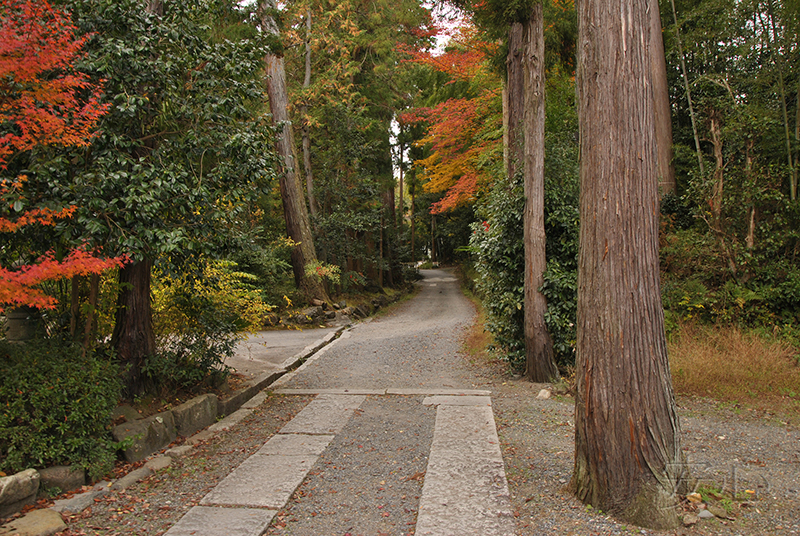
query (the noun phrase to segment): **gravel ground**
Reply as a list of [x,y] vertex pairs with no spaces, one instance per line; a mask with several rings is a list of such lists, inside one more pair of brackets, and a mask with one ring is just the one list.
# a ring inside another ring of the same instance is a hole
[[[697,399],[678,398],[683,447],[692,475],[690,485],[709,498],[709,503],[728,510],[730,519],[705,519],[693,526],[671,531],[646,530],[619,522],[576,501],[567,489],[573,470],[574,440],[574,400],[567,396],[537,401],[536,394],[545,386],[512,379],[496,368],[493,385],[493,405],[514,507],[518,518],[519,535],[613,535],[636,534],[667,535],[800,535],[800,431],[774,417]],[[684,513],[697,513],[697,507],[684,500]]]
[[[417,509],[433,433],[436,411],[434,407],[422,406],[422,397],[389,396],[368,398],[341,433],[330,444],[286,508],[279,513],[267,534],[315,535],[319,534],[379,534],[406,535],[414,533]],[[371,532],[365,533],[363,527],[371,527]]]
[[[324,351],[320,357],[282,383],[287,388],[412,388],[445,387],[491,390],[495,416],[520,535],[777,535],[800,534],[800,431],[774,418],[696,400],[679,400],[684,448],[703,493],[717,488],[715,503],[730,509],[730,520],[702,520],[694,526],[660,533],[625,525],[574,500],[566,489],[573,467],[574,403],[570,397],[534,398],[543,386],[512,378],[496,363],[471,363],[459,352],[464,331],[475,320],[472,305],[457,292],[457,283],[449,271],[428,271],[419,296],[382,317],[361,325]],[[432,436],[435,410],[421,405],[421,396],[369,396],[341,433],[337,435],[285,508],[275,518],[267,534],[336,535],[412,534]],[[123,493],[114,494],[70,521],[67,535],[92,534],[161,535],[207,492],[305,406],[312,396],[271,396],[249,419],[194,450],[192,454]]]
[[197,445],[189,455],[173,462],[171,466],[132,486],[121,492],[115,492],[97,501],[95,505],[82,513],[67,518],[68,529],[61,536],[96,535],[112,536],[119,535],[133,535],[142,536],[163,534],[226,476],[259,448],[314,398],[306,396],[272,396],[242,422],[205,443]]

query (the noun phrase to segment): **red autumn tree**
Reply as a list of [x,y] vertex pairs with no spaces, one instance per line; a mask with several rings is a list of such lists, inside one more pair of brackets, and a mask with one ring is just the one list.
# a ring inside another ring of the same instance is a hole
[[500,79],[488,69],[486,51],[492,49],[494,45],[480,41],[473,26],[463,26],[445,53],[436,55],[429,52],[404,49],[414,62],[445,74],[454,82],[467,82],[476,96],[448,99],[430,108],[417,108],[399,117],[401,123],[409,124],[424,122],[429,125],[425,137],[416,143],[430,148],[429,156],[414,163],[419,171],[426,192],[445,192],[444,197],[433,205],[431,212],[435,214],[445,212],[463,204],[471,202],[492,177],[490,169],[491,155],[502,152],[502,89]]
[[[106,111],[107,105],[100,104],[100,88],[90,83],[87,75],[74,71],[74,65],[88,36],[78,38],[67,14],[54,8],[45,0],[0,0],[0,172],[7,172],[9,164],[18,156],[38,146],[82,146],[88,144],[98,119]],[[55,300],[36,288],[42,281],[97,273],[122,264],[125,258],[101,259],[85,248],[77,248],[60,260],[56,260],[52,251],[45,254],[34,264],[0,268],[0,312],[4,305],[55,308]],[[28,177],[22,175],[14,177],[0,177],[0,232],[12,233],[27,225],[53,225],[55,220],[72,216],[75,206],[56,210],[45,207],[25,210],[24,185]]]
[[66,14],[54,8],[45,0],[2,0],[0,16],[0,122],[5,130],[0,137],[0,168],[5,170],[8,159],[18,152],[29,150],[38,145],[82,146],[87,144],[97,120],[106,111],[106,105],[99,104],[99,88],[92,86],[85,74],[73,71],[73,66],[87,37],[76,38],[75,30]]

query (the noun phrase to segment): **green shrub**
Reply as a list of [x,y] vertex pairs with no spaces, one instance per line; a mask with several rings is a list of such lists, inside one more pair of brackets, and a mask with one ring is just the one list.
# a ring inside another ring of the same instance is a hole
[[147,358],[142,369],[150,387],[155,391],[191,390],[208,384],[217,385],[227,376],[229,369],[223,362],[233,354],[235,346],[244,331],[255,331],[263,325],[268,314],[274,307],[266,303],[254,285],[255,276],[239,270],[236,262],[219,260],[190,259],[177,267],[164,262],[158,264],[153,283],[153,320],[158,353]]
[[547,299],[547,310],[545,316],[547,327],[553,341],[554,356],[559,367],[566,369],[570,364],[574,366],[577,336],[576,320],[577,316],[577,270],[566,269],[556,258],[548,261],[547,269],[544,275],[544,283],[541,290]]
[[90,352],[84,355],[80,345],[57,339],[43,339],[17,345],[0,340],[0,454],[0,470],[10,474],[30,467],[39,468],[54,465],[78,465],[87,469],[91,478],[96,479],[107,473],[113,466],[116,448],[109,431],[112,413],[121,395],[118,367],[107,358]]
[[479,213],[487,219],[473,224],[473,232],[470,239],[470,249],[475,257],[475,269],[479,275],[476,287],[486,311],[486,328],[493,336],[493,347],[512,368],[520,372],[524,371],[526,363],[524,331],[524,253],[522,224],[524,201],[522,184],[519,178],[509,183],[501,183],[493,187]]

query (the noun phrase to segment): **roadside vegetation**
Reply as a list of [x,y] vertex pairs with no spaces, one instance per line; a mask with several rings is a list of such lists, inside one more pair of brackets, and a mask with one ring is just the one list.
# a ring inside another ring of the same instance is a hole
[[[509,70],[515,55],[511,29],[532,24],[532,8],[541,3],[455,0],[427,5],[414,0],[270,1],[0,0],[0,79],[0,112],[0,311],[5,317],[3,337],[31,342],[0,341],[0,429],[0,473],[69,462],[87,467],[95,478],[107,471],[119,446],[109,440],[110,413],[121,400],[154,408],[232,381],[225,361],[242,337],[313,305],[353,304],[406,291],[418,265],[460,264],[466,285],[480,303],[480,328],[470,332],[467,345],[476,356],[486,349],[516,376],[528,372],[531,337],[526,335],[526,267],[530,266],[524,240],[527,173],[509,139]],[[673,382],[677,393],[753,408],[797,423],[800,412],[800,203],[797,186],[800,152],[800,62],[796,2],[678,1],[661,5],[667,79],[661,99],[672,112],[669,170],[659,170],[661,290]],[[576,11],[570,0],[543,3],[544,58],[543,219],[546,260],[537,292],[548,300],[544,317],[553,361],[565,382],[574,381],[576,368],[579,214],[579,125],[576,104]],[[288,87],[281,106],[264,83],[266,69],[279,69]],[[436,48],[437,24],[450,28],[446,48]],[[287,184],[300,198],[287,199]],[[285,165],[295,150],[297,166]]]

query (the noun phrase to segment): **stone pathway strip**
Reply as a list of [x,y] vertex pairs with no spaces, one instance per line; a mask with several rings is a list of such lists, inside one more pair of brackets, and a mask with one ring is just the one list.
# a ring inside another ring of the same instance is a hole
[[217,536],[222,533],[228,536],[258,536],[263,534],[276,512],[286,504],[294,491],[301,483],[336,433],[341,430],[366,397],[362,395],[334,395],[322,394],[314,400],[288,423],[259,450],[224,479],[178,522],[167,532],[165,536]]
[[[509,536],[515,534],[507,483],[489,396],[472,392],[446,396],[435,392],[423,400],[423,404],[437,406],[434,434],[417,517],[416,534],[434,536]],[[258,536],[264,533],[276,513],[285,505],[337,433],[341,431],[366,398],[363,394],[323,394],[319,395],[255,453],[224,479],[166,533],[166,536]]]
[[424,399],[423,404],[437,405],[435,430],[420,503],[416,531],[416,535],[455,536],[475,535],[488,536],[515,535],[515,525],[499,443],[489,397],[471,396],[434,396]]

